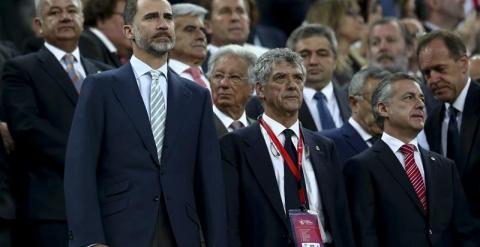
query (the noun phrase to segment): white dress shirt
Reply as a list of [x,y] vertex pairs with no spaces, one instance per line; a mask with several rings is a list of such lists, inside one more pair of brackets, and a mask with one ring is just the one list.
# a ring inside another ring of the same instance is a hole
[[[302,167],[306,188],[306,192],[310,209],[318,212],[320,220],[320,231],[324,242],[331,243],[332,239],[329,233],[324,231],[325,219],[321,201],[320,193],[311,161],[310,162],[310,157],[306,157],[307,151],[306,153],[307,147],[305,147],[302,156]],[[272,162],[277,183],[284,209],[286,212],[285,205],[284,176],[284,160],[280,153],[276,148],[265,129],[261,126],[261,131],[269,152],[270,157]],[[262,118],[270,127],[275,135],[282,144],[285,142],[285,137],[282,132],[286,129],[286,127],[264,114],[263,114]],[[298,138],[300,131],[300,125],[298,119],[293,125],[289,127],[296,135],[292,137],[292,141],[296,148],[298,144]]]
[[348,123],[357,131],[360,136],[370,148],[372,145],[369,141],[372,137],[372,135],[370,134],[362,128],[362,127],[356,120],[351,117],[348,119]]
[[[189,69],[191,66],[175,59],[170,58],[168,63],[169,67],[179,75],[184,78],[193,81],[195,81],[190,73],[185,72],[185,70]],[[199,65],[198,67],[202,73],[201,75],[201,79],[205,82],[206,85],[208,90],[211,91],[209,80],[206,78],[201,67]]]
[[[52,45],[45,41],[44,45],[54,56],[59,62],[66,71],[66,64],[62,61],[63,57],[68,53]],[[72,54],[75,59],[74,64],[74,69],[81,75],[81,79],[86,77],[86,73],[81,62],[80,57],[81,59],[80,54],[78,46],[76,47],[74,51],[69,54]]]
[[[386,143],[395,155],[404,169],[405,169],[405,165],[406,165],[404,160],[405,158],[403,154],[400,150],[401,146],[405,144],[405,143],[394,137],[385,132],[383,132],[381,139]],[[414,155],[414,159],[417,166],[420,172],[425,186],[425,176],[423,164],[421,157],[420,151],[419,151],[417,139],[416,138],[407,143],[408,144],[412,144],[415,146]]]
[[238,120],[235,120],[221,111],[214,105],[213,106],[213,111],[228,131],[229,132],[233,131],[233,129],[229,126],[235,121],[240,121],[244,126],[245,127],[249,125],[246,114],[245,110]]
[[[151,82],[151,78],[150,71],[154,69],[152,68],[147,64],[137,58],[133,54],[130,61],[140,92],[143,101],[149,118],[150,118],[150,102]],[[156,68],[155,70],[160,71],[163,75],[159,77],[160,84],[160,88],[163,94],[165,101],[165,109],[167,109],[167,101],[168,103],[167,96],[168,98],[167,75],[168,67],[166,63],[159,68]]]
[[[453,107],[457,110],[458,110],[456,117],[459,133],[460,134],[462,119],[465,103],[469,87],[471,83],[471,79],[469,78],[465,86],[455,101],[454,100]],[[441,146],[443,155],[446,157],[447,153],[447,140],[448,124],[450,119],[448,114],[448,110],[450,106],[450,104],[448,103],[444,103],[445,109],[444,117],[442,122],[441,133]],[[474,102],[477,103],[479,102]]]
[[[330,81],[321,91],[326,97],[327,103],[327,107],[330,113],[337,128],[343,125],[343,121],[341,115],[339,106],[334,93],[333,83]],[[314,88],[304,87],[303,93],[305,102],[311,114],[316,126],[319,132],[322,128],[320,118],[317,106],[317,100],[313,97],[317,91]]]

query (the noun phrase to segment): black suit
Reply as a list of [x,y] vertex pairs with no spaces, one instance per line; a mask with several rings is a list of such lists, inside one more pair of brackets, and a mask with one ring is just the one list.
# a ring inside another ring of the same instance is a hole
[[[266,246],[280,247],[288,245],[289,228],[280,195],[270,156],[258,123],[249,126],[230,133],[223,137],[220,141],[225,174],[229,228],[229,234],[231,246],[268,247]],[[303,129],[305,148],[310,150],[310,160],[314,169],[323,205],[326,222],[326,229],[331,233],[336,247],[353,246],[353,239],[351,233],[351,227],[344,186],[333,143],[327,139],[306,129]]]
[[[5,64],[4,73],[2,80],[4,84],[3,99],[7,120],[15,142],[20,164],[26,172],[26,185],[18,203],[18,208],[21,218],[36,220],[42,220],[65,221],[65,211],[63,187],[63,175],[66,145],[72,119],[78,94],[73,84],[62,66],[50,51],[43,47],[40,51],[27,55],[14,58]],[[82,58],[81,62],[87,74],[95,73],[108,67],[97,62]]]
[[[473,79],[468,90],[462,115],[460,134],[461,151],[460,160],[456,162],[462,182],[464,187],[465,193],[473,214],[476,218],[480,220],[480,188],[478,180],[480,177],[480,93],[480,87]],[[445,107],[443,104],[437,108],[430,114],[425,126],[425,133],[431,150],[442,154],[441,143],[442,138],[441,133],[441,127],[445,112]]]
[[[348,96],[346,92],[334,84],[334,93],[340,112],[341,118],[345,123],[351,115],[351,111],[349,107]],[[299,119],[303,127],[313,131],[318,131],[318,130],[309,109],[304,100],[303,99],[301,107],[299,111]],[[261,101],[258,97],[252,97],[247,103],[246,108],[246,112],[248,117],[255,119],[263,113],[263,109]]]
[[102,41],[91,31],[87,27],[82,33],[79,40],[79,45],[80,51],[83,56],[87,58],[93,59],[112,66],[115,67],[119,67],[122,65],[120,61],[117,53],[112,53]]
[[404,169],[394,154],[385,142],[379,140],[374,146],[349,160],[344,166],[345,181],[349,198],[352,220],[357,246],[362,247],[374,247],[378,246],[393,247],[446,247],[479,246],[478,237],[478,229],[469,212],[454,163],[438,154],[420,148],[425,175],[427,200],[428,204],[428,215],[426,216],[416,193]]

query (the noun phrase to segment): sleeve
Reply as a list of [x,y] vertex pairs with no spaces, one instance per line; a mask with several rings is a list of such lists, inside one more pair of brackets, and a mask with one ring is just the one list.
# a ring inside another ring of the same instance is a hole
[[356,245],[360,247],[378,247],[378,241],[376,225],[376,215],[375,198],[373,185],[371,180],[371,176],[365,162],[356,158],[352,158],[345,163],[344,170],[344,174],[347,194],[349,202],[354,236]]
[[31,75],[21,67],[19,60],[11,60],[5,64],[4,73],[2,78],[3,84],[3,90],[2,99],[8,125],[16,142],[35,147],[47,156],[53,159],[55,163],[62,165],[59,168],[63,170],[63,166],[65,158],[65,150],[68,135],[54,126],[46,119],[41,117],[40,111],[37,102],[37,96],[33,88]]
[[67,148],[65,169],[64,184],[67,219],[70,232],[70,247],[87,246],[94,243],[105,243],[105,239],[103,230],[97,193],[96,170],[101,146],[104,122],[104,105],[102,91],[98,86],[103,82],[96,81],[94,77],[87,77],[84,82],[81,94],[74,117]]
[[198,146],[195,185],[195,195],[202,195],[197,198],[197,205],[204,235],[205,236],[206,246],[217,247],[227,246],[226,213],[226,209],[224,180],[222,174],[222,170],[219,146],[217,135],[214,126],[213,117],[213,113],[210,94],[205,91],[203,102],[203,112],[199,130]]

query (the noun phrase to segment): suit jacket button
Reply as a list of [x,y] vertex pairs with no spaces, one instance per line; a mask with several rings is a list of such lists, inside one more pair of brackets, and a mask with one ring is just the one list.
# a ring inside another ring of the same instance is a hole
[[433,235],[433,233],[431,229],[429,229],[428,232],[429,235]]
[[159,201],[161,199],[157,196],[155,196],[153,200],[155,201]]

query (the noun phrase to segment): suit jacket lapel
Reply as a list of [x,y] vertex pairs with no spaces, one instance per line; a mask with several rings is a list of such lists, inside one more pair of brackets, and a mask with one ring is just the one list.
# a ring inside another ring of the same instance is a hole
[[85,70],[86,74],[87,75],[101,72],[94,64],[87,59],[83,57],[81,57],[82,65]]
[[339,108],[341,117],[343,121],[343,122],[347,121],[351,114],[350,109],[348,103],[348,98],[347,93],[334,84],[334,88],[333,89],[336,101],[337,101]]
[[[462,145],[462,153],[461,158],[464,159],[471,156],[472,149],[473,145],[473,140],[479,130],[478,130],[480,114],[480,106],[476,103],[480,101],[480,87],[473,80],[471,82],[465,102],[464,110],[462,114],[462,120],[460,133],[461,137],[460,137]],[[459,167],[461,175],[466,169],[465,165],[467,164],[468,160],[463,160],[463,162],[458,162],[457,166],[458,164],[463,166]]]
[[437,196],[443,192],[435,190],[439,187],[435,186],[436,180],[435,181],[437,171],[437,167],[435,165],[435,158],[430,155],[427,151],[420,147],[419,148],[422,159],[425,176],[425,182],[424,180],[426,190],[428,209],[429,219],[435,214],[436,210],[435,205],[438,205],[437,198],[438,200]]
[[332,180],[331,173],[328,168],[330,162],[326,160],[324,150],[320,149],[318,145],[314,141],[313,137],[310,132],[306,131],[302,131],[304,138],[304,142],[307,149],[309,153],[310,160],[315,173],[315,177],[319,188],[321,199],[322,204],[326,215],[334,215],[334,205],[332,204],[335,200],[332,198],[336,197],[332,193],[331,185],[335,183]]
[[429,137],[428,141],[431,150],[436,152],[438,153],[442,153],[441,143],[442,138],[441,133],[442,124],[445,111],[445,107],[442,103],[442,106],[436,109],[434,113],[431,115],[432,119],[431,120],[432,126],[428,126],[428,127],[432,133],[427,136]]
[[306,104],[304,100],[303,99],[301,107],[299,111],[299,119],[301,122],[303,127],[313,131],[318,131],[318,130],[311,114],[309,109]]
[[407,194],[412,201],[417,207],[420,213],[424,214],[424,211],[419,199],[407,175],[405,170],[400,163],[395,155],[390,149],[384,141],[380,140],[372,147],[373,151],[377,153],[377,157],[379,161],[392,176],[395,180],[400,186]]
[[60,63],[50,51],[49,52],[47,48],[43,47],[36,53],[40,62],[40,65],[43,69],[52,79],[54,81],[61,87],[72,103],[75,105],[78,99],[78,94],[71,80],[66,72]]
[[168,71],[168,82],[167,107],[167,111],[165,127],[165,134],[163,147],[161,159],[166,160],[171,153],[169,150],[175,150],[174,146],[175,142],[178,138],[176,138],[176,134],[181,133],[184,128],[186,128],[187,121],[185,121],[183,114],[184,113],[189,110],[187,104],[191,97],[191,91],[187,89],[181,81],[182,79],[169,68]]
[[150,123],[136,80],[130,63],[119,68],[119,73],[114,76],[116,80],[112,85],[114,93],[129,117],[142,141],[156,164],[159,165],[156,148]]
[[350,145],[352,149],[359,153],[364,150],[368,148],[368,146],[358,133],[349,122],[345,122],[341,128],[342,135],[346,138],[344,140]]
[[273,165],[269,154],[269,150],[265,144],[263,136],[261,132],[259,123],[253,123],[248,134],[245,139],[246,145],[247,160],[252,170],[254,175],[272,206],[274,210],[282,220],[287,228],[288,228],[286,217],[277,182],[274,172]]

